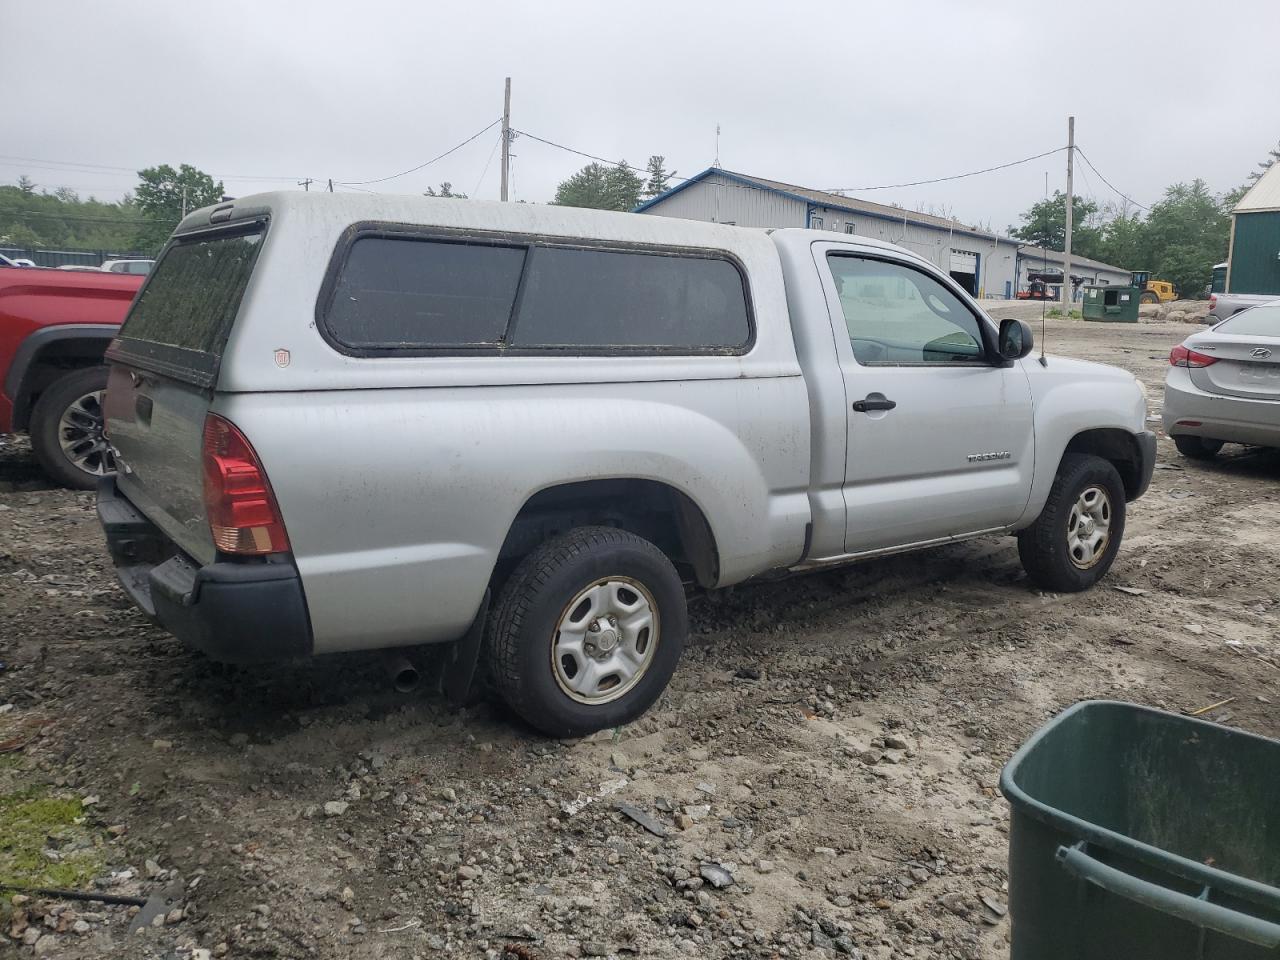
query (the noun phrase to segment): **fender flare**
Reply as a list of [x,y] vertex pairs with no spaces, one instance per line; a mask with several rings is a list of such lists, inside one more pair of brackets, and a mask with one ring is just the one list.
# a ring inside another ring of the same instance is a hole
[[30,368],[42,349],[53,343],[77,339],[102,340],[104,353],[107,346],[118,334],[119,326],[110,324],[61,324],[36,329],[22,341],[15,353],[3,383],[3,390],[13,404],[13,429],[25,430],[28,424],[31,404],[22,389]]

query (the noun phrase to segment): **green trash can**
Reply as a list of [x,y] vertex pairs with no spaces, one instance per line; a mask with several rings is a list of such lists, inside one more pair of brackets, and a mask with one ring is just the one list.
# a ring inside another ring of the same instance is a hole
[[1083,288],[1082,309],[1082,316],[1084,320],[1138,323],[1141,289],[1129,286],[1087,285]]
[[1280,742],[1214,724],[1132,704],[1090,700],[1071,707],[1036,732],[1003,769],[1000,788],[1012,807],[1009,858],[1009,899],[1012,928],[1012,960],[1277,960],[1280,952]]

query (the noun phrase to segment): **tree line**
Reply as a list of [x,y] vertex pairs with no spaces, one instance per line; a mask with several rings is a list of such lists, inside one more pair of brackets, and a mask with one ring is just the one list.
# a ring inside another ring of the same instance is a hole
[[138,186],[119,201],[101,201],[92,196],[82,199],[76,191],[62,186],[51,192],[39,189],[39,184],[26,176],[20,177],[17,184],[0,186],[0,245],[25,248],[47,247],[151,253],[157,252],[181,219],[184,209],[190,211],[223,199],[224,185],[191,165],[182,164],[177,168],[165,164],[138,171]]
[[[1247,191],[1273,163],[1280,161],[1279,143],[1238,188],[1221,195],[1213,194],[1202,179],[1170,185],[1146,213],[1123,204],[1103,204],[1076,195],[1073,204],[1073,254],[1133,270],[1150,270],[1153,277],[1174,282],[1185,296],[1199,296],[1210,281],[1213,265],[1226,260],[1230,230],[1230,211]],[[1021,215],[1021,225],[1007,228],[1011,236],[1058,252],[1065,248],[1066,197],[1061,191],[1033,205]]]

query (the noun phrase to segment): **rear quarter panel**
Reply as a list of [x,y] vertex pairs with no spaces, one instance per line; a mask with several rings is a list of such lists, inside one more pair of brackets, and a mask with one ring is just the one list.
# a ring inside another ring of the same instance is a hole
[[217,397],[214,409],[240,425],[255,445],[277,495],[306,593],[318,652],[445,641],[461,635],[475,616],[510,525],[525,502],[541,489],[575,480],[623,477],[662,481],[686,493],[704,511],[720,551],[721,585],[800,558],[807,518],[808,434],[803,381],[798,377],[672,382],[535,385],[476,388],[423,388]]

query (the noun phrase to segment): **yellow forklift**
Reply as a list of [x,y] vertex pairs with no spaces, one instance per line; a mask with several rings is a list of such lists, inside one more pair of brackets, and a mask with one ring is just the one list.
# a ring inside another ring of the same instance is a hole
[[1133,271],[1131,275],[1131,286],[1138,288],[1141,292],[1139,299],[1140,304],[1153,304],[1170,302],[1179,298],[1180,293],[1176,285],[1170,282],[1151,278],[1150,271]]

